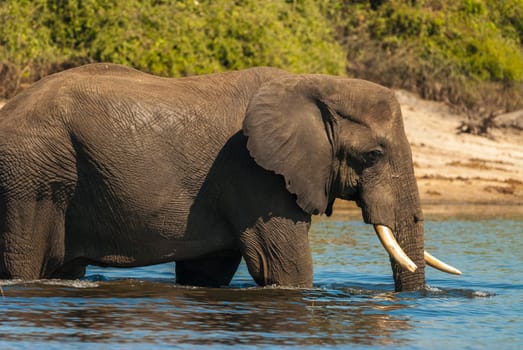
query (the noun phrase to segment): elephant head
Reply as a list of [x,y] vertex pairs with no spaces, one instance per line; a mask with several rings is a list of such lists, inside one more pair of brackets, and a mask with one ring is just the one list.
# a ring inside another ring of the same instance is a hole
[[338,198],[355,201],[361,209],[364,222],[372,224],[390,256],[396,291],[421,289],[425,286],[425,262],[449,272],[460,273],[424,252],[424,237],[423,216],[413,166],[410,147],[405,134],[400,107],[391,90],[367,81],[320,75],[289,75],[265,84],[250,102],[243,127],[244,133],[248,138],[247,148],[258,165],[284,177],[287,190],[296,196],[296,201],[302,210],[310,214],[331,214],[334,200]]

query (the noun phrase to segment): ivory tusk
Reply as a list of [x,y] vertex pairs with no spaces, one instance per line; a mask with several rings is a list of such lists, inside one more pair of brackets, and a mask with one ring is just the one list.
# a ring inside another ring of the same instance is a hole
[[396,261],[401,266],[411,272],[416,271],[417,267],[415,263],[408,257],[399,245],[394,237],[393,233],[391,229],[385,226],[381,225],[374,225],[374,228],[383,246],[395,262]]
[[436,258],[426,251],[424,251],[424,258],[426,263],[430,266],[443,272],[449,273],[451,274],[462,275],[461,271],[443,262]]

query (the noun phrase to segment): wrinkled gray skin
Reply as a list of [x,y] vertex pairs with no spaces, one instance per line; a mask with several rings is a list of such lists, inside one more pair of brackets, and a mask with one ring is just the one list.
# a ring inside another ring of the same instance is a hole
[[78,278],[84,274],[86,265],[129,267],[176,261],[176,280],[182,284],[214,286],[228,285],[243,255],[253,279],[260,285],[311,286],[313,270],[308,238],[312,214],[330,214],[335,198],[355,200],[361,208],[365,222],[385,225],[393,229],[400,245],[419,268],[413,274],[392,263],[396,291],[413,290],[424,287],[423,230],[422,217],[409,146],[404,131],[399,104],[389,89],[365,81],[322,75],[292,75],[278,69],[264,68],[177,79],[160,78],[117,65],[95,64],[70,70],[47,77],[14,98],[0,112],[0,277],[28,279],[47,278]]

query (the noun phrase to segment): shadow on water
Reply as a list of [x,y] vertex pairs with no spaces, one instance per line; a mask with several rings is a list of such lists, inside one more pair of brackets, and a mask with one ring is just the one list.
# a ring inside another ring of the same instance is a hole
[[406,341],[401,334],[413,327],[407,312],[401,310],[412,307],[411,299],[436,298],[471,298],[480,296],[471,291],[429,289],[425,291],[412,293],[394,293],[337,284],[322,286],[312,289],[264,288],[257,287],[237,288],[195,288],[176,286],[171,281],[122,279],[107,281],[60,281],[2,282],[5,297],[0,300],[1,309],[0,323],[8,322],[11,326],[10,332],[1,332],[0,341],[28,340],[54,342],[106,343],[181,344],[208,345],[212,344],[233,345],[334,345],[347,344],[370,345],[401,344]]

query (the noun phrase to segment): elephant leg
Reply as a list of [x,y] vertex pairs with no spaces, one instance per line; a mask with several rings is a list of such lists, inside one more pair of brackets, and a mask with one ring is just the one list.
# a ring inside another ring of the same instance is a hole
[[76,261],[71,262],[67,263],[57,270],[52,274],[51,278],[64,279],[80,279],[85,275],[87,266],[83,263]]
[[184,285],[215,287],[225,286],[229,284],[233,277],[238,267],[241,260],[241,255],[238,251],[231,254],[216,256],[208,256],[203,258],[190,260],[178,261],[176,263],[176,283]]
[[258,220],[254,226],[244,231],[240,238],[242,245],[242,252],[250,274],[259,285],[275,285],[299,287],[312,287],[312,258],[308,238],[309,222],[303,221],[295,221],[291,219],[278,217]]
[[14,201],[8,202],[2,201],[4,205],[0,210],[5,214],[0,223],[0,278],[15,278],[28,279],[49,278],[56,269],[60,268],[63,262],[65,248],[64,243],[65,219],[63,210],[59,208],[50,200],[41,199],[37,201]]

